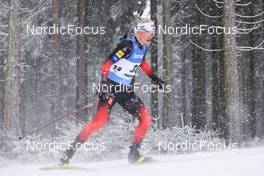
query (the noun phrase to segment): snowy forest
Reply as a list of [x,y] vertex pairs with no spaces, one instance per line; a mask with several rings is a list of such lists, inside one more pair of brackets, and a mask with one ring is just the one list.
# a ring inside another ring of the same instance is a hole
[[[196,151],[170,150],[164,146],[161,150],[157,145],[162,141],[169,141],[174,144],[186,141],[193,143],[201,141],[208,143],[223,143],[222,149],[235,143],[240,148],[258,145],[263,145],[264,138],[264,0],[96,0],[0,0],[0,143],[0,163],[4,164],[7,160],[21,160],[29,162],[38,161],[58,161],[63,150],[32,150],[32,142],[28,150],[28,141],[35,142],[63,142],[74,139],[83,126],[91,121],[96,111],[98,97],[93,89],[93,84],[99,84],[100,78],[102,63],[116,45],[121,37],[132,32],[137,19],[142,16],[150,18],[155,21],[156,33],[150,45],[146,58],[156,75],[163,79],[166,85],[172,85],[172,92],[136,92],[146,105],[152,116],[152,124],[142,145],[143,151],[151,155],[187,153]],[[117,105],[113,109],[107,125],[92,137],[91,141],[98,144],[103,142],[107,145],[104,150],[84,151],[77,153],[76,159],[80,161],[94,161],[126,157],[132,133],[138,121],[123,110],[121,106]],[[139,69],[135,81],[150,84],[151,80]],[[55,32],[57,27],[67,27],[71,26],[73,34],[59,34]],[[89,34],[78,33],[77,26],[79,30],[85,27],[89,27]],[[54,29],[52,35],[47,29]],[[200,150],[205,151],[209,149],[205,147]],[[32,31],[37,27],[42,30]]]

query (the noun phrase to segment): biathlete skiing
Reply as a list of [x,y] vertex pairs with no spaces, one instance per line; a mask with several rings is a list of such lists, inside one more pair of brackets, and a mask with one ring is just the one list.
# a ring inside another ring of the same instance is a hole
[[[140,67],[144,73],[148,75],[155,84],[159,87],[164,86],[164,81],[153,74],[153,72],[150,66],[145,59],[147,48],[155,34],[155,26],[153,21],[147,18],[139,19],[134,30],[134,34],[123,37],[112,52],[105,60],[102,65],[101,78],[101,87],[112,87],[106,91],[101,90],[99,93],[99,101],[97,111],[92,121],[83,128],[73,142],[64,153],[62,158],[60,159],[62,165],[68,164],[76,151],[80,145],[87,141],[91,135],[103,127],[107,123],[112,107],[117,103],[128,112],[139,120],[138,124],[134,132],[133,139],[128,156],[128,161],[131,163],[144,163],[149,157],[142,156],[139,151],[141,144],[148,129],[151,123],[152,119],[146,107],[139,97],[131,90],[138,67]],[[118,90],[114,87],[119,87]]]

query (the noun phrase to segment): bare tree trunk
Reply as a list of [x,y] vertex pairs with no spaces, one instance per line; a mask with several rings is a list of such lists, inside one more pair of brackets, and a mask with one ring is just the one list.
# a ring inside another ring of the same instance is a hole
[[[167,34],[163,34],[163,75],[165,83],[165,85],[172,85],[172,75],[173,71],[172,66],[172,45],[171,47],[172,42],[171,35]],[[171,113],[173,110],[173,91],[166,93],[163,94],[163,99],[162,118],[162,127],[165,128],[173,126],[175,126],[175,125],[172,118],[171,120]],[[171,25],[171,19],[170,0],[164,0],[163,2],[162,0],[162,4],[163,10],[162,8],[163,18],[163,28],[165,28],[165,26],[170,27]]]
[[[58,114],[58,109],[60,109],[60,84],[61,80],[60,71],[60,39],[59,34],[54,34],[53,37],[53,51],[52,70],[52,74],[53,76],[51,85],[52,87],[52,96],[51,115],[51,120],[54,120]],[[53,14],[53,23],[59,26],[60,26],[60,18],[59,20],[60,7],[59,0],[52,0]],[[55,130],[55,124],[50,128],[53,130]],[[51,130],[51,134],[53,134],[52,132]]]
[[[221,132],[221,137],[224,137],[223,133],[225,129],[224,108],[224,102],[223,97],[224,97],[223,93],[224,87],[223,88],[224,82],[224,64],[223,53],[222,51],[220,52],[212,52],[212,129]],[[214,34],[212,38],[212,48],[215,49],[223,48],[223,36],[224,35]],[[212,4],[213,12],[215,12],[211,15],[216,16],[220,14],[222,15],[223,13],[222,9],[219,9],[219,8],[215,6],[215,2],[211,2]],[[218,26],[223,26],[223,22],[222,19],[218,19],[220,20],[216,22],[211,25]]]
[[[212,84],[213,82],[212,89],[212,94],[213,92],[212,99],[212,123],[212,128],[213,130],[217,130],[221,132],[221,137],[224,137],[223,132],[224,132],[226,127],[224,111],[225,111],[224,106],[224,99],[223,101],[224,93],[224,86],[223,88],[224,82],[224,67],[223,58],[223,54],[218,52],[214,52],[213,54],[212,73],[212,79],[213,77]],[[212,48],[222,48],[222,43],[221,39],[219,39],[211,46],[216,46]]]
[[[206,120],[206,103],[205,98],[206,94],[205,83],[205,55],[202,50],[194,46],[192,50],[193,54],[192,63],[193,86],[192,97],[192,102],[191,106],[192,112],[192,126],[196,127],[198,129],[203,129],[205,128]],[[204,34],[198,35],[194,35],[194,33],[192,37],[195,43],[199,43],[203,45],[205,45],[205,36]],[[203,17],[198,11],[196,15],[196,25],[199,25],[204,24],[203,21]],[[203,5],[201,0],[196,1],[199,6]]]
[[[152,42],[150,48],[151,46],[150,54],[151,52],[151,63],[152,69],[155,75],[158,75],[158,56],[157,39],[157,35],[155,35]],[[151,94],[151,113],[153,118],[154,116],[154,119],[157,119],[158,115],[158,92],[156,91]],[[156,23],[155,24],[157,30],[157,0],[151,0],[151,16],[152,20]],[[155,125],[157,125],[160,123],[157,121],[153,121],[154,126]]]
[[193,83],[192,76],[192,67],[191,60],[192,62],[193,53],[189,51],[192,50],[192,46],[190,45],[189,45],[184,49],[185,63],[185,75],[186,73],[185,80],[185,93],[186,91],[185,98],[185,105],[186,103],[185,109],[186,113],[185,118],[185,125],[190,126],[192,126],[192,111],[191,107],[192,91],[192,81]]
[[20,97],[19,92],[20,82],[19,77],[20,71],[19,58],[20,56],[19,51],[20,35],[21,31],[19,31],[19,20],[18,20],[20,16],[19,12],[20,4],[19,0],[9,0],[9,7],[13,7],[10,10],[9,15],[8,34],[9,32],[8,39],[7,53],[6,64],[4,74],[5,79],[4,102],[4,128],[8,130],[13,130],[17,133],[20,133],[19,117],[19,113]]
[[[4,88],[5,84],[4,79],[5,81],[4,74],[4,69],[5,61],[7,54],[7,46],[5,41],[7,40],[7,36],[5,36],[1,35],[0,46],[1,50],[0,51],[0,129],[4,128],[3,127],[4,119]],[[0,20],[2,23],[2,25],[8,25],[7,18],[8,20],[8,18],[5,12],[1,11],[0,14]],[[1,28],[2,33],[8,34],[8,30],[5,28],[6,29]],[[1,0],[2,4],[5,4],[9,1],[5,0]],[[3,10],[3,7],[2,8]]]
[[[257,51],[253,50],[248,52],[247,53],[246,55],[249,61],[244,66],[248,67],[248,71],[244,77],[246,78],[245,86],[246,88],[245,96],[246,98],[245,102],[247,109],[245,116],[246,116],[246,120],[245,125],[246,123],[245,129],[246,127],[244,136],[248,139],[250,140],[256,136],[256,115],[255,111],[256,107],[255,101],[256,89],[256,74],[255,76],[256,70],[255,71],[256,63],[256,52]],[[255,46],[258,40],[259,35],[255,32],[257,31],[252,31],[249,35],[248,33],[247,43],[251,46]],[[259,7],[260,3],[256,1],[253,5],[250,5],[250,10],[249,15],[253,16],[255,12]],[[254,19],[251,19],[251,22],[254,22]]]
[[[255,109],[256,115],[255,113],[256,127],[256,136],[263,139],[264,135],[264,98],[263,100],[264,94],[264,71],[263,73],[264,67],[264,62],[263,58],[264,52],[263,50],[258,50],[255,52],[259,53],[255,56],[256,63],[255,64],[255,70],[256,72],[255,77],[257,81],[255,83],[256,88],[255,97]],[[264,37],[263,31],[264,27],[264,23],[262,23],[260,29],[261,27],[260,34],[260,38],[263,39]],[[261,2],[259,3],[262,8],[261,12],[262,11],[264,10],[264,3],[263,1],[259,1]],[[262,20],[264,17],[264,15],[262,15]]]
[[[240,123],[239,104],[239,100],[238,77],[237,62],[236,39],[236,35],[230,34],[225,34],[224,37],[224,96],[225,108],[226,124],[228,128],[225,131],[226,142],[239,143],[241,142],[240,135]],[[235,0],[224,0],[223,15],[224,13],[223,21],[224,27],[227,29],[235,26]]]
[[[24,56],[24,52],[21,50],[19,49],[23,48],[23,42],[20,36],[19,35],[19,40],[20,42],[18,44],[19,50],[18,48],[19,56],[18,60],[19,64],[19,109],[19,121],[21,132],[21,134],[19,134],[24,136],[26,134],[27,124],[27,120],[26,109],[27,105],[26,98],[26,82],[23,80],[26,80],[25,75],[26,65],[26,61]],[[21,17],[17,19],[17,29],[18,31],[22,31],[21,22],[22,24],[22,19]]]
[[[77,38],[77,79],[76,98],[76,107],[78,107],[86,103],[87,103],[87,94],[88,96],[87,87],[87,59],[85,56],[85,36],[81,35],[80,34]],[[86,0],[82,0],[78,1],[78,21],[80,27],[84,27],[85,26],[86,8]],[[87,111],[83,111],[77,115],[77,118],[82,121],[86,121]]]
[[[248,115],[249,127],[249,135],[252,139],[253,138],[256,136],[256,120],[255,103],[256,88],[255,75],[255,52],[253,51],[251,51],[250,65],[249,64],[250,69],[249,78],[249,99],[247,104],[248,104],[249,111]],[[256,42],[251,41],[250,43],[252,44],[255,43]],[[254,45],[250,45],[252,46]]]
[[186,92],[187,92],[186,88],[187,84],[186,85],[187,77],[187,69],[186,64],[187,60],[186,53],[186,48],[183,52],[181,59],[181,90],[180,95],[182,100],[181,104],[181,108],[180,112],[182,128],[183,127],[185,126],[188,125],[188,122],[186,118],[187,117],[186,100],[187,96],[186,98]]

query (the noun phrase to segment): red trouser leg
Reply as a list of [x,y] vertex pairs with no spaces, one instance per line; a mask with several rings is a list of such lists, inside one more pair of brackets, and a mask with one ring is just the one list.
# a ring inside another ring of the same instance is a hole
[[134,133],[134,143],[140,144],[142,141],[151,123],[151,117],[148,112],[147,109],[144,104],[141,104],[138,109],[139,117],[139,123]]
[[81,131],[77,137],[77,138],[80,143],[84,143],[92,134],[104,126],[107,122],[109,118],[110,110],[111,108],[109,104],[104,102],[100,102],[98,106],[98,108],[96,114],[91,123],[88,123]]

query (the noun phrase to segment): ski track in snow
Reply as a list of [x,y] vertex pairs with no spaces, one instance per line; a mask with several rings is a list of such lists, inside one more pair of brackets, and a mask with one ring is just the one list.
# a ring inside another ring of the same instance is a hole
[[13,165],[0,169],[0,176],[151,176],[158,176],[162,175],[171,176],[240,176],[264,176],[264,147],[260,147],[256,148],[250,148],[238,150],[233,150],[214,152],[204,152],[188,154],[161,156],[154,157],[159,161],[157,162],[140,165],[129,165],[127,160],[121,160],[87,163],[77,163],[73,162],[74,165],[87,168],[97,168],[97,171],[71,170],[60,170],[42,171],[38,169],[47,165],[43,164],[17,165]]

